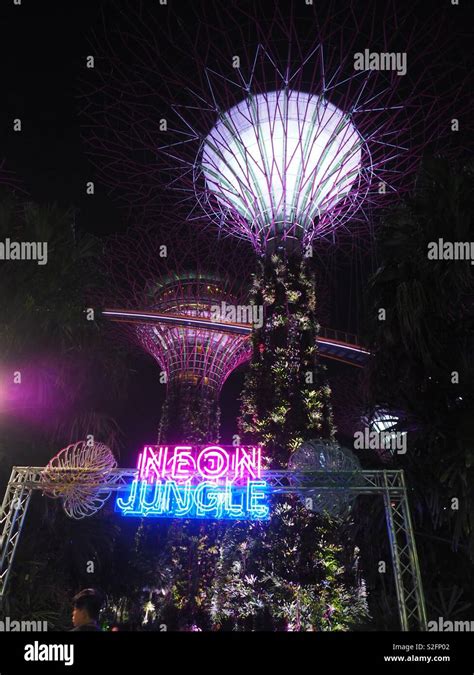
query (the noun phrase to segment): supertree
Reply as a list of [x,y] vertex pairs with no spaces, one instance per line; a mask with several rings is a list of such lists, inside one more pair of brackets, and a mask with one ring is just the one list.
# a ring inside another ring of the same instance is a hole
[[[435,148],[442,128],[448,136],[454,104],[461,111],[462,83],[441,81],[438,72],[452,53],[448,31],[413,7],[354,1],[346,3],[325,3],[324,7],[291,3],[289,8],[264,4],[258,9],[246,3],[196,3],[196,16],[169,11],[148,14],[142,5],[137,13],[120,6],[120,31],[109,31],[98,50],[98,65],[85,86],[86,137],[102,176],[113,192],[121,192],[135,213],[151,220],[172,192],[182,195],[190,220],[200,224],[203,212],[220,230],[249,241],[259,256],[252,301],[265,308],[265,325],[254,333],[251,398],[244,399],[242,429],[263,439],[276,463],[286,465],[288,451],[309,435],[332,436],[329,393],[316,358],[316,299],[311,261],[328,243],[365,242],[373,226],[372,213],[411,189],[421,155],[431,142]],[[173,43],[173,59],[166,58]]]
[[[157,443],[217,443],[220,438],[219,394],[224,383],[232,371],[250,358],[251,350],[248,321],[252,322],[251,309],[247,304],[249,276],[246,272],[249,262],[246,247],[227,240],[216,242],[214,237],[184,225],[164,235],[152,228],[136,228],[109,238],[105,250],[107,288],[100,300],[106,307],[104,315],[115,322],[121,338],[149,354],[157,363],[161,371],[160,381],[166,385]],[[147,618],[152,604],[156,622],[166,622],[171,628],[193,625],[203,612],[214,571],[220,528],[218,523],[183,522],[161,521],[153,525],[142,523],[136,532],[134,558],[145,563],[149,593]],[[139,617],[142,606],[143,569],[138,564],[136,582],[138,589],[136,601],[129,601],[130,612]]]
[[20,193],[23,197],[27,197],[27,193],[23,186],[21,181],[17,175],[11,170],[7,168],[5,159],[0,159],[0,186],[5,193],[13,194]]
[[[329,388],[317,352],[316,297],[312,265],[313,253],[327,243],[340,245],[371,232],[373,212],[412,187],[414,174],[424,149],[438,138],[441,126],[449,130],[450,117],[447,113],[460,92],[448,85],[441,101],[432,74],[447,53],[441,25],[420,27],[415,14],[396,6],[354,1],[346,4],[294,5],[288,14],[278,6],[269,12],[234,3],[201,11],[198,26],[168,12],[162,41],[155,38],[155,26],[139,12],[120,36],[111,36],[107,44],[110,60],[100,71],[95,106],[87,93],[88,139],[110,187],[117,192],[125,188],[132,207],[150,219],[168,193],[157,184],[179,190],[189,208],[189,220],[200,222],[204,213],[219,229],[251,243],[258,258],[252,293],[252,303],[265,308],[265,324],[254,332],[251,368],[242,396],[241,432],[264,442],[273,466],[286,466],[291,453],[307,438],[334,438]],[[314,520],[295,506],[283,503],[274,512],[281,522],[297,520],[300,539],[291,543],[274,522],[253,536],[252,563],[261,592],[278,617],[291,599],[306,593],[313,603],[317,593],[304,574],[316,557],[314,548],[303,543],[303,533],[314,529]],[[273,565],[275,585],[288,591],[274,601],[266,597],[261,584]],[[299,564],[280,565],[284,549],[298,551]],[[171,40],[178,45],[172,65],[168,67],[165,55]],[[244,566],[237,555],[234,579],[241,583]],[[393,59],[383,66],[381,54]],[[232,541],[233,550],[246,543]],[[224,588],[228,566],[221,579]],[[410,28],[401,33],[399,24]]]
[[245,247],[232,245],[229,240],[217,242],[209,235],[196,236],[196,230],[182,225],[164,235],[147,228],[139,228],[110,238],[106,248],[108,291],[102,301],[106,306],[105,316],[118,322],[124,337],[154,358],[161,370],[161,382],[166,384],[166,395],[159,428],[158,442],[180,442],[187,438],[195,442],[216,442],[219,438],[219,395],[224,383],[233,370],[249,359],[251,349],[247,324],[234,321],[240,316],[251,321],[251,312],[237,314],[237,308],[247,308],[249,278]]
[[[116,3],[107,7],[108,30],[92,37],[95,65],[82,79],[83,133],[102,182],[137,216],[158,222],[172,187],[181,190],[191,218],[200,218],[202,206],[222,226],[222,212],[232,217],[225,222],[239,236],[251,239],[260,251],[280,222],[289,236],[300,233],[308,239],[337,239],[338,249],[344,242],[343,235],[372,228],[369,219],[371,206],[385,206],[411,188],[420,157],[430,142],[442,138],[445,149],[452,116],[460,118],[459,133],[450,136],[459,142],[467,127],[464,100],[467,95],[462,72],[467,66],[454,50],[456,13],[445,9],[428,16],[421,2],[406,3],[352,0],[342,3],[329,0],[324,6],[293,2],[284,6],[274,3],[219,2],[210,0],[181,9],[176,5],[149,12],[146,3]],[[250,127],[257,114],[267,126],[276,107],[271,137],[259,135],[260,145],[239,160],[234,152],[256,138]],[[355,60],[365,52],[406,55],[406,71],[373,62]],[[287,118],[292,124],[293,137],[279,155],[267,146]],[[202,162],[205,141],[215,126],[218,155],[209,147]],[[300,150],[302,138],[309,144],[302,153],[291,154],[291,148]],[[225,166],[221,182],[212,174]],[[247,114],[246,128],[234,129]],[[162,150],[168,147],[169,162],[164,163]]]
[[[249,324],[236,324],[225,319],[225,310],[245,306],[246,270],[249,265],[249,251],[229,239],[216,243],[213,236],[196,235],[195,228],[180,227],[165,236],[151,229],[139,228],[111,238],[106,247],[106,275],[108,289],[101,301],[108,306],[104,313],[110,319],[118,321],[122,337],[150,354],[160,365],[167,390],[161,416],[159,442],[205,441],[214,442],[219,438],[218,409],[218,394],[226,378],[235,367],[251,358]],[[226,527],[177,523],[169,527],[165,524],[140,527],[136,555],[148,551],[151,560],[158,558],[163,569],[169,567],[168,588],[174,589],[175,605],[180,623],[198,621],[196,607],[181,600],[186,597],[198,598],[201,606],[199,617],[201,624],[208,625],[212,602],[209,591],[216,565],[217,543],[222,540]],[[163,617],[173,625],[170,609],[165,607]]]

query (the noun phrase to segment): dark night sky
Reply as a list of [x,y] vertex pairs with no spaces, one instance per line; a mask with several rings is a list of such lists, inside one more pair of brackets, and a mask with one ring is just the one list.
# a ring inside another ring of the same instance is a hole
[[[78,115],[78,77],[88,53],[88,33],[99,19],[100,2],[62,2],[58,0],[39,2],[24,1],[20,7],[7,0],[1,6],[1,57],[4,100],[1,112],[2,141],[0,149],[0,157],[4,158],[8,169],[14,171],[33,200],[48,202],[56,201],[67,207],[72,204],[78,209],[76,218],[79,226],[98,234],[123,227],[123,216],[100,187],[96,184],[96,194],[92,197],[85,195],[85,183],[93,177],[93,170],[82,148]],[[22,119],[22,133],[12,131],[12,120],[17,117]]]
[[[125,227],[124,215],[107,195],[105,190],[96,181],[96,194],[92,197],[85,195],[85,182],[94,178],[94,172],[81,144],[78,114],[78,77],[90,52],[88,41],[91,29],[99,24],[101,0],[22,0],[22,6],[13,6],[13,0],[3,0],[0,10],[0,41],[2,90],[0,159],[6,159],[6,168],[14,172],[33,200],[44,203],[55,201],[65,207],[73,205],[77,208],[76,224],[92,233],[103,234]],[[132,412],[128,407],[126,434],[133,444],[153,440],[159,415],[158,399],[153,394],[158,372],[147,359],[136,358],[137,373],[132,380],[131,400],[136,402]],[[233,433],[238,404],[236,397],[242,383],[242,373],[235,373],[225,387],[222,400],[223,426],[228,434]],[[439,6],[445,6],[450,0],[432,0],[419,3],[419,12],[429,15]],[[12,121],[17,117],[22,119],[22,133],[14,133]],[[331,371],[338,372],[345,366],[331,366]],[[178,6],[187,4],[176,0],[168,0]],[[465,18],[460,14],[459,26],[465,25]]]
[[[88,43],[92,30],[100,24],[101,0],[23,0],[20,6],[13,5],[13,0],[3,0],[0,9],[0,45],[3,100],[1,111],[1,130],[0,158],[6,159],[7,168],[15,172],[33,199],[43,201],[57,201],[65,206],[73,204],[78,208],[77,221],[82,227],[97,233],[108,232],[123,226],[123,215],[98,184],[93,199],[85,195],[84,184],[94,173],[81,145],[78,115],[78,77],[84,66],[85,56],[91,52]],[[417,3],[420,17],[429,16],[439,7],[445,7],[449,0],[429,0]],[[465,33],[468,2],[461,0],[458,25],[460,34]],[[193,13],[186,12],[187,0],[169,0],[169,4],[179,7],[184,19]],[[12,131],[12,120],[19,116],[24,124],[22,134]],[[468,55],[462,52],[460,40],[459,59],[467,59]],[[411,0],[400,0],[400,4],[412,4]]]

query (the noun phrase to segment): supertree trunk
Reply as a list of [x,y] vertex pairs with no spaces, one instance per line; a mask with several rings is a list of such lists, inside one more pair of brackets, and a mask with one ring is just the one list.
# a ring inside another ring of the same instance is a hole
[[[168,571],[166,601],[163,605],[159,622],[165,622],[172,629],[191,630],[195,625],[210,627],[207,590],[211,585],[217,558],[217,544],[221,529],[217,523],[210,522],[174,520],[161,526],[166,528],[166,540],[162,548],[162,554]],[[161,416],[158,443],[179,443],[189,439],[194,443],[217,443],[219,439],[220,413],[217,392],[209,387],[197,387],[193,384],[179,383],[169,387]],[[146,526],[150,533],[156,532],[156,525]]]
[[253,357],[242,397],[240,429],[244,438],[250,436],[254,442],[258,438],[264,445],[272,466],[286,468],[291,450],[296,449],[303,440],[314,437],[333,438],[334,432],[330,399],[330,390],[325,380],[325,369],[318,360],[316,341],[319,328],[316,318],[316,300],[314,276],[306,259],[280,250],[259,263],[259,269],[255,277],[253,288],[253,301],[266,309],[264,325],[255,331],[253,338]]
[[[341,532],[336,524],[305,509],[296,497],[273,498],[272,518],[266,523],[229,527],[220,542],[220,554],[213,586],[212,614],[217,623],[229,622],[234,629],[313,630],[345,630],[366,616],[365,598],[361,596],[356,580],[346,565],[353,563],[353,549],[341,545]],[[325,369],[319,362],[315,345],[317,332],[315,286],[308,259],[280,250],[260,262],[253,286],[253,301],[266,307],[264,325],[255,332],[252,363],[244,387],[239,425],[243,441],[262,443],[270,468],[286,468],[291,454],[304,440],[312,438],[334,439],[330,390],[325,379]]]
[[158,443],[179,443],[190,439],[196,443],[214,443],[219,440],[220,430],[220,412],[218,394],[214,389],[207,387],[197,387],[192,384],[182,383],[169,387],[162,411],[159,430]]
[[[207,589],[212,585],[218,550],[216,544],[219,538],[221,528],[217,522],[175,519],[164,519],[150,523],[142,520],[137,539],[137,555],[148,551],[149,565],[154,566],[158,560],[164,574],[161,593],[155,606],[157,624],[166,624],[169,630],[192,630],[192,626],[210,627]],[[220,413],[217,394],[212,388],[198,387],[190,383],[176,383],[168,387],[167,396],[162,409],[158,439],[158,444],[193,443],[218,443]]]

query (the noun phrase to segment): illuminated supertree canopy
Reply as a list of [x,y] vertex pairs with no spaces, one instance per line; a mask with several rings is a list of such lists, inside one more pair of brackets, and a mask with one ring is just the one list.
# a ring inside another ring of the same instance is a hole
[[[249,357],[249,342],[246,336],[239,336],[225,331],[225,322],[216,321],[214,326],[213,313],[224,304],[234,307],[237,303],[237,298],[226,291],[225,280],[202,273],[194,274],[190,273],[177,274],[174,278],[158,280],[154,289],[150,289],[150,299],[152,303],[148,308],[160,313],[178,316],[177,323],[173,325],[140,325],[136,329],[138,339],[143,347],[155,358],[166,373],[167,380],[172,385],[176,382],[189,382],[195,386],[212,388],[219,392],[230,373]],[[186,317],[205,320],[206,325],[201,328],[185,325]]]
[[[204,235],[197,237],[194,228],[177,228],[172,235],[162,237],[144,229],[113,237],[109,245],[109,279],[111,283],[106,299],[110,317],[123,322],[126,337],[152,356],[161,368],[163,382],[167,387],[167,401],[171,417],[179,419],[177,407],[191,409],[198,428],[194,429],[194,433],[216,436],[218,424],[217,400],[221,389],[229,374],[250,357],[251,347],[248,332],[240,332],[236,308],[246,306],[245,256],[241,247],[229,249],[229,241],[219,242]],[[174,435],[186,428],[186,435],[193,433],[184,419],[173,427]],[[162,418],[162,432],[169,422]],[[133,310],[140,310],[140,318]]]
[[201,163],[207,189],[215,195],[224,216],[229,212],[237,212],[241,218],[230,218],[230,227],[238,228],[242,222],[247,223],[247,237],[260,241],[262,237],[290,233],[296,236],[306,230],[326,212],[331,211],[346,198],[362,171],[361,158],[363,141],[348,116],[321,96],[312,96],[289,88],[248,98],[225,113],[204,141]]
[[[411,188],[424,150],[446,149],[449,133],[452,143],[460,142],[450,130],[454,102],[459,117],[466,113],[463,65],[452,56],[454,48],[439,16],[428,17],[413,6],[352,0],[346,3],[329,2],[310,5],[292,3],[288,9],[274,2],[270,11],[265,3],[250,10],[237,3],[196,3],[196,27],[193,31],[169,10],[165,29],[159,15],[130,12],[125,19],[128,30],[109,34],[96,45],[101,61],[84,83],[85,137],[105,184],[130,206],[132,212],[148,219],[161,211],[173,188],[187,206],[189,219],[202,220],[203,212],[211,216],[217,226],[249,240],[260,253],[274,236],[302,238],[306,242],[342,241],[372,231],[374,207],[384,208]],[[434,78],[449,61],[456,75],[441,84]],[[169,67],[164,54],[172,44],[177,56]]]

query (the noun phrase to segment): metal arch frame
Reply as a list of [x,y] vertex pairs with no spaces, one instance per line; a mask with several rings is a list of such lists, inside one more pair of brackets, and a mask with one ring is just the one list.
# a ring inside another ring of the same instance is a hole
[[37,481],[37,470],[24,467],[13,467],[0,512],[0,603],[3,601],[16,551],[32,493],[29,483]]
[[[354,494],[371,494],[383,496],[396,590],[401,631],[427,630],[427,614],[404,474],[403,470],[388,470],[336,471],[329,472],[317,471],[282,471],[265,471],[265,479],[277,494],[314,494],[315,490],[319,492],[350,492]],[[0,512],[0,604],[5,597],[16,550],[33,490],[44,490],[48,485],[42,478],[43,467],[13,467]],[[110,472],[108,479],[99,487],[99,491],[119,491],[127,486],[129,480],[136,476],[137,469],[115,469]]]

